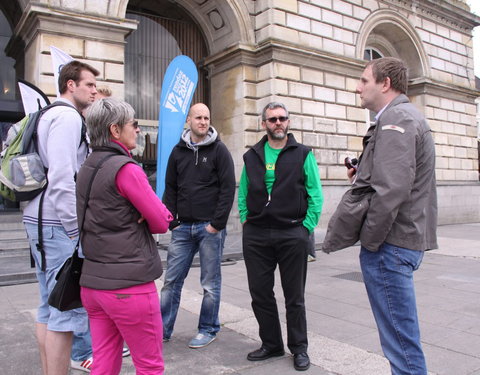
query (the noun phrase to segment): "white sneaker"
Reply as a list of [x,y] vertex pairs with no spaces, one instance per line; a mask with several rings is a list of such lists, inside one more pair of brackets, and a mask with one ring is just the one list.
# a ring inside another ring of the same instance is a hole
[[92,365],[93,365],[93,357],[91,357],[83,361],[77,361],[71,360],[71,368],[89,373],[90,373]]

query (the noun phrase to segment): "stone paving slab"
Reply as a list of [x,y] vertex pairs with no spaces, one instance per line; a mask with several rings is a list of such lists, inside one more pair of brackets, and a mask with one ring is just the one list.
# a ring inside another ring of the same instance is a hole
[[[480,224],[439,227],[441,249],[426,253],[421,267],[415,274],[418,307],[424,348],[430,373],[437,375],[480,375]],[[306,293],[306,301],[309,337],[309,350],[312,366],[306,374],[335,375],[386,375],[390,373],[387,362],[382,354],[375,325],[363,284],[358,278],[358,246],[329,255],[317,252],[317,261],[309,264]],[[220,316],[222,327],[217,339],[206,348],[193,350],[188,348],[188,342],[195,335],[201,298],[198,267],[192,268],[185,283],[180,310],[172,340],[164,346],[167,375],[270,374],[281,375],[295,373],[290,355],[261,362],[248,362],[245,354],[259,347],[258,326],[251,310],[245,266],[241,258],[222,267],[223,280],[222,300]],[[40,364],[34,336],[34,317],[38,296],[36,283],[0,287],[0,374],[13,375],[38,374]],[[285,321],[282,292],[277,278],[276,293],[284,331]],[[122,370],[122,375],[135,374],[131,358],[126,358]],[[239,237],[231,236],[231,240],[237,241],[237,255]],[[471,241],[468,249],[461,241]],[[161,287],[163,281],[157,280],[157,287]],[[83,374],[72,370],[73,375]]]

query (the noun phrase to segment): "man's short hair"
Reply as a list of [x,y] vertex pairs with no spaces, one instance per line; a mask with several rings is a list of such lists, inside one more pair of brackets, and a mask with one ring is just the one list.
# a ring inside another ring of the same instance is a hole
[[62,67],[59,73],[58,85],[60,94],[64,94],[67,90],[67,84],[69,80],[73,80],[77,84],[79,83],[80,79],[81,72],[84,70],[90,71],[96,78],[100,73],[98,70],[87,64],[76,60],[73,60]]
[[397,58],[391,57],[385,57],[383,58],[375,59],[369,62],[366,67],[372,66],[372,73],[374,78],[377,83],[383,82],[387,77],[390,78],[391,84],[391,88],[403,94],[407,94],[408,84],[408,70],[403,61]]
[[131,105],[123,101],[110,97],[94,101],[88,108],[86,112],[86,118],[87,128],[90,139],[90,143],[92,147],[99,147],[108,145],[111,139],[110,126],[113,124],[118,124],[121,129],[122,127],[130,121],[134,119],[135,112]]
[[289,117],[289,113],[286,107],[283,103],[277,102],[270,102],[272,103],[268,103],[264,108],[262,112],[262,121],[266,121],[267,120],[266,115],[266,111],[278,108],[280,108],[284,109],[286,113],[286,117]]

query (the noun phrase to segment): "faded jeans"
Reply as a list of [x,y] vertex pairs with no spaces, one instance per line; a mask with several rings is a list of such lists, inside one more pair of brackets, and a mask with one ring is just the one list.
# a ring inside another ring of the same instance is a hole
[[82,332],[74,332],[73,338],[72,345],[71,359],[75,361],[83,361],[92,357],[92,352],[93,354],[91,339],[90,329],[86,330],[88,331]]
[[164,332],[164,338],[169,339],[172,334],[180,302],[182,288],[191,266],[195,254],[199,252],[201,273],[200,280],[203,291],[203,297],[198,326],[198,332],[215,336],[220,328],[218,315],[221,291],[221,263],[226,233],[225,229],[213,234],[206,231],[206,227],[210,222],[196,222],[194,223],[183,223],[173,230],[170,244],[168,249],[167,264],[164,285],[161,291],[161,308]]
[[362,246],[360,254],[360,263],[369,300],[379,332],[382,349],[391,366],[392,375],[427,375],[425,359],[420,342],[420,332],[417,314],[416,302],[413,278],[413,272],[418,269],[422,261],[424,252],[399,247],[383,243],[377,252],[371,252]]

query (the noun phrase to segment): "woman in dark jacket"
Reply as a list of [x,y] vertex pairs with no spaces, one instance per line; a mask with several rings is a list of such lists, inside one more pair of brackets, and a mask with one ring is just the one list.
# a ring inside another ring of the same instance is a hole
[[[130,150],[134,149],[139,131],[138,124],[134,119],[134,110],[129,104],[112,98],[106,98],[94,102],[88,110],[86,116],[92,151],[77,175],[77,211],[79,223],[84,223],[81,234],[82,249],[85,256],[80,283],[82,300],[90,321],[94,362],[91,374],[119,374],[121,370],[123,340],[128,344],[138,374],[163,374],[164,365],[162,351],[162,324],[158,293],[154,282],[163,272],[156,244],[150,233],[165,233],[173,217],[151,188],[142,169],[131,157]],[[87,190],[93,176],[93,181],[89,196]],[[87,207],[84,216],[84,205],[87,200]]]

